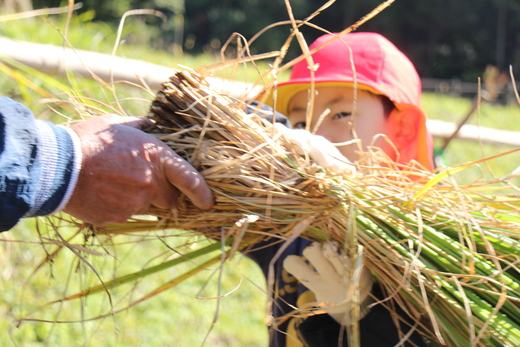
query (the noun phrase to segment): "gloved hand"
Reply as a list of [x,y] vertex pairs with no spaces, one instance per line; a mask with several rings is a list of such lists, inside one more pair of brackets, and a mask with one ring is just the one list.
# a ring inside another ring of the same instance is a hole
[[356,174],[356,167],[346,158],[345,158],[335,146],[323,136],[314,135],[307,131],[302,129],[289,129],[278,123],[274,123],[274,125],[290,142],[296,146],[298,154],[303,155],[308,154],[314,162],[323,167],[338,173],[347,173]]
[[303,155],[308,154],[314,162],[323,167],[339,173],[356,173],[356,168],[348,159],[344,157],[336,147],[324,137],[318,135],[314,135],[307,131],[302,129],[292,129],[288,119],[282,114],[273,110],[272,108],[264,104],[260,105],[256,100],[249,103],[245,111],[249,114],[253,113],[258,115],[272,123],[273,115],[275,119],[274,125],[290,142],[296,146],[298,155]]
[[[320,243],[315,242],[310,244],[304,249],[303,254],[310,264],[307,264],[302,257],[294,255],[288,256],[284,261],[284,268],[314,293],[318,302],[324,303],[323,309],[339,323],[341,324],[345,323],[346,314],[352,309],[352,303],[351,296],[355,288],[351,280],[346,277],[345,268],[345,261],[349,259],[342,254],[338,253],[338,247],[334,244],[330,242]],[[369,311],[368,305],[372,302],[369,296],[373,283],[371,275],[368,269],[363,266],[359,281],[359,289],[360,319],[364,317]]]

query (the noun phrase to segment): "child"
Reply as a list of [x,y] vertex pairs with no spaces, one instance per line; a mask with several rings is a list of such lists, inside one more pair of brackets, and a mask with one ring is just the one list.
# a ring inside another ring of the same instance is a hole
[[[373,33],[350,33],[335,39],[336,34],[327,34],[316,40],[308,49],[312,50],[331,40],[336,39],[312,55],[316,69],[313,77],[305,59],[294,65],[289,81],[278,84],[276,94],[269,97],[266,104],[275,106],[275,110],[288,116],[293,128],[301,128],[313,131],[334,143],[343,143],[355,139],[361,140],[362,148],[369,146],[379,146],[393,160],[398,163],[414,162],[426,170],[433,170],[432,140],[426,129],[426,116],[419,106],[421,87],[419,76],[410,60],[383,36]],[[280,324],[273,329],[270,346],[338,346],[340,326],[329,315],[321,315],[303,319],[293,318]],[[301,256],[309,241],[298,239],[284,252],[275,265],[277,283],[275,289],[274,317],[281,317],[293,311],[294,307],[315,300],[313,293],[299,283],[283,266],[284,260],[296,256]],[[376,305],[360,322],[361,346],[395,346],[409,329],[405,324],[400,324],[401,336],[388,311],[382,305]],[[278,250],[277,246],[261,249],[269,244],[268,240],[247,255],[259,264],[267,276],[269,262]],[[357,143],[337,147],[341,153],[352,162],[359,159]],[[315,83],[315,92],[310,124],[306,123],[311,80]],[[413,333],[405,346],[420,346],[425,344],[417,333]],[[371,294],[376,297],[383,297],[379,287],[375,284]],[[409,317],[401,312],[400,316],[409,321]]]
[[[337,39],[312,55],[314,63],[318,68],[314,74],[315,94],[312,121],[308,130],[313,131],[319,118],[328,107],[331,111],[321,122],[316,134],[324,136],[333,143],[342,143],[352,139],[351,123],[353,123],[355,132],[365,147],[371,144],[373,137],[378,134],[386,134],[400,152],[397,153],[388,146],[381,146],[390,157],[400,163],[406,163],[415,160],[428,170],[433,170],[432,140],[426,129],[426,118],[419,105],[421,90],[421,81],[411,61],[391,43],[381,35],[373,33],[350,33]],[[294,128],[305,128],[305,115],[309,98],[311,75],[305,59],[293,66],[290,80],[277,86],[275,110],[287,116]],[[341,152],[353,162],[358,158],[355,154],[356,145],[338,147]],[[334,33],[319,38],[308,48],[311,50],[334,38]],[[354,107],[354,90],[356,93],[356,107]]]

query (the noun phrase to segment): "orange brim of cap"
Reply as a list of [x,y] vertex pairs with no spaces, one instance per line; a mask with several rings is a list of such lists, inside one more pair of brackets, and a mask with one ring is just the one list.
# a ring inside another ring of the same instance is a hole
[[[311,85],[308,81],[299,83],[299,82],[290,81],[292,82],[285,82],[280,84],[275,88],[272,89],[266,97],[265,104],[273,108],[277,111],[285,115],[288,115],[288,107],[291,99],[300,92],[305,91],[311,91]],[[354,83],[350,82],[325,81],[323,82],[315,82],[315,88],[320,87],[354,87]],[[357,88],[361,90],[365,90],[381,96],[383,94],[369,86],[357,83]],[[274,104],[276,99],[276,105]]]

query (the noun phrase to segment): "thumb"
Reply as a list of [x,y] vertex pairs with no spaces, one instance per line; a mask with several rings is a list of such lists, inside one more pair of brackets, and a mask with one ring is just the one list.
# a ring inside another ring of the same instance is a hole
[[194,205],[204,210],[210,209],[214,205],[213,194],[207,183],[199,172],[195,168],[164,144],[159,145],[164,148],[163,152],[167,158],[164,162],[164,170],[167,180],[189,198]]
[[[204,210],[211,208],[214,204],[213,195],[208,185],[200,173],[191,165],[177,154],[163,142],[149,134],[146,136],[151,136],[154,140],[153,142],[156,147],[160,148],[159,152],[164,166],[164,172],[167,180],[174,186],[187,196],[194,205]],[[106,115],[105,121],[110,124],[115,124],[122,125],[142,130],[145,130],[155,124],[148,117],[125,117],[114,115]]]

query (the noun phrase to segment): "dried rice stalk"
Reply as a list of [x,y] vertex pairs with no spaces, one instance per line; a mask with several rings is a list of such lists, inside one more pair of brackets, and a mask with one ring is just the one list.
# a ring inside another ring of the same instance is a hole
[[[512,199],[489,199],[475,192],[483,186],[457,187],[447,176],[465,167],[454,168],[435,175],[411,166],[399,168],[380,152],[367,153],[356,177],[329,172],[297,154],[283,136],[267,122],[254,115],[246,115],[244,103],[216,93],[196,73],[185,71],[177,74],[164,84],[152,106],[149,116],[157,123],[151,131],[203,174],[215,194],[216,204],[211,211],[201,211],[184,198],[175,211],[155,209],[150,213],[161,218],[158,228],[171,227],[196,230],[212,238],[220,238],[222,226],[228,237],[235,237],[233,248],[239,250],[251,243],[251,238],[240,237],[257,233],[259,237],[288,240],[294,227],[302,221],[311,222],[301,236],[314,240],[338,240],[351,256],[357,254],[358,244],[364,248],[364,262],[381,284],[389,298],[383,304],[391,309],[397,305],[417,319],[417,326],[423,335],[437,343],[452,346],[520,346],[520,276],[517,264],[519,257],[519,223],[517,202]],[[245,216],[256,216],[245,223],[247,230],[238,231],[236,223]],[[122,231],[126,227],[118,226],[97,231],[109,233]],[[140,226],[138,220],[129,227]],[[492,188],[489,182],[484,188]]]
[[259,230],[292,226],[300,220],[321,211],[324,216],[340,206],[338,198],[324,193],[327,188],[320,186],[326,182],[320,178],[324,173],[321,168],[314,166],[291,150],[289,142],[268,123],[256,115],[247,115],[244,110],[245,104],[215,93],[192,73],[183,72],[171,78],[158,95],[151,108],[151,117],[158,126],[150,131],[165,142],[201,172],[216,193],[216,206],[210,213],[202,211],[183,200],[176,211],[153,210],[152,214],[165,218],[179,228],[192,228],[229,226],[247,214],[257,214],[261,218],[255,223]]

